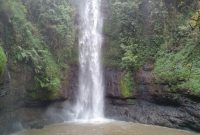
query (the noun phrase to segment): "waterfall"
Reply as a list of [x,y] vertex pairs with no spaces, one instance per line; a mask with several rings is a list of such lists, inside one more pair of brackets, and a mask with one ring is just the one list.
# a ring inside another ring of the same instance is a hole
[[103,111],[104,103],[104,96],[103,75],[101,65],[101,56],[102,38],[102,34],[103,18],[100,11],[101,0],[81,0],[82,4],[82,8],[81,8],[79,13],[80,15],[80,24],[79,47],[79,60],[80,64],[79,79],[79,88],[76,106],[75,107],[75,114],[76,119],[80,119],[87,120],[102,118],[104,117]]

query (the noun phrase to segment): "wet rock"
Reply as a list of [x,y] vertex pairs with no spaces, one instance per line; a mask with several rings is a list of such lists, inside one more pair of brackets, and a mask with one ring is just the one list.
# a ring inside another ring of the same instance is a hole
[[154,65],[151,61],[151,63],[147,63],[143,66],[143,70],[146,71],[152,71],[154,69]]
[[109,97],[116,98],[120,98],[121,96],[120,86],[120,82],[122,74],[122,71],[118,69],[106,68],[105,71],[105,76],[106,96]]
[[200,131],[200,98],[192,96],[192,97],[187,93],[180,92],[178,93],[171,93],[168,91],[166,91],[168,85],[164,84],[156,84],[154,80],[153,69],[153,63],[148,63],[136,73],[135,78],[136,83],[137,87],[136,92],[136,99],[126,100],[122,99],[119,93],[120,93],[119,81],[122,71],[115,69],[107,69],[105,72],[106,92],[107,98],[105,108],[105,115],[109,118],[126,121],[137,122],[146,124],[150,124],[169,127],[174,128],[188,129],[198,131]]
[[[127,99],[131,99],[135,98],[136,93],[135,92],[134,87],[132,91],[131,89],[131,92],[128,92],[128,96],[124,96],[123,94],[122,85],[122,81],[125,75],[125,71],[124,73],[121,69],[117,68],[112,68],[106,67],[104,70],[104,75],[105,89],[105,93],[106,97],[122,99],[126,98]],[[134,85],[134,82],[133,83]]]
[[70,70],[69,70],[67,78],[68,78],[67,81],[68,83],[66,88],[64,88],[65,90],[61,92],[65,93],[65,97],[66,97],[71,101],[75,101],[76,97],[76,96],[78,93],[78,84],[79,80],[78,79],[79,69],[78,65],[75,64],[70,66]]
[[45,125],[40,122],[36,121],[35,121],[31,123],[30,124],[30,128],[33,129],[42,129],[44,126]]
[[200,132],[200,107],[199,109],[200,103],[195,103],[190,99],[186,99],[189,101],[185,102],[181,102],[181,101],[185,101],[185,97],[183,96],[178,98],[183,98],[184,99],[179,99],[181,105],[177,106],[176,106],[168,104],[168,105],[157,104],[156,102],[152,102],[141,100],[136,99],[133,104],[125,104],[121,105],[117,104],[113,104],[113,100],[112,102],[111,99],[107,99],[105,110],[106,110],[106,116],[110,118],[127,121],[136,122],[147,124],[151,124],[156,125],[169,127],[174,128],[189,129],[193,130],[198,131]]

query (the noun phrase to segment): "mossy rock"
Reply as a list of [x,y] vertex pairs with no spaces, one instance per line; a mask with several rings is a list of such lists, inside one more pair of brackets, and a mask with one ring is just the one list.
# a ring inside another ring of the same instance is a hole
[[7,58],[4,51],[2,47],[0,47],[0,76],[2,74],[5,68],[7,62]]
[[122,77],[120,82],[120,86],[121,94],[123,97],[124,98],[129,98],[133,96],[134,84],[133,79],[131,75],[131,73],[125,73]]

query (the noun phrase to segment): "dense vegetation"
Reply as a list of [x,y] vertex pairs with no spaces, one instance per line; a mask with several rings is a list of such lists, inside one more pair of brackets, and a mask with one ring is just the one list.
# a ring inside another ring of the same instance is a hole
[[[17,65],[21,63],[22,65],[27,66],[33,69],[34,87],[28,91],[28,95],[34,99],[43,100],[49,100],[54,99],[58,97],[62,78],[61,74],[61,70],[67,71],[67,64],[72,56],[72,52],[74,40],[75,36],[74,35],[75,31],[73,25],[73,10],[70,6],[69,1],[54,1],[54,2],[46,0],[30,1],[25,1],[25,2],[18,0],[6,0],[2,2],[1,14],[4,14],[4,18],[1,18],[4,29],[2,32],[4,36],[1,37],[10,59],[9,60],[13,65]],[[2,60],[2,66],[5,62],[5,60]],[[6,59],[3,56],[2,59]]]
[[7,60],[5,53],[2,47],[0,47],[0,76],[2,74],[5,68]]
[[[200,39],[200,12],[198,0],[110,0],[105,2],[108,7],[107,18],[104,25],[105,45],[104,58],[104,65],[119,68],[124,72],[119,83],[123,97],[129,97],[135,88],[133,74],[139,70],[145,63],[154,63],[154,71],[155,83],[167,85],[166,91],[174,92],[181,91],[196,95],[200,94]],[[68,71],[70,64],[76,64],[78,56],[77,52],[76,29],[77,22],[76,17],[76,12],[69,0],[0,0],[0,74],[4,71],[7,62],[9,67],[21,68],[24,67],[31,69],[31,75],[33,79],[33,87],[27,90],[27,96],[33,99],[40,100],[52,100],[57,99],[60,95],[60,90],[63,81],[67,81]]]
[[183,0],[166,0],[162,1],[150,0],[112,0],[108,2],[111,6],[110,13],[111,18],[106,20],[105,34],[108,36],[110,48],[105,57],[105,59],[112,58],[109,65],[117,65],[114,63],[120,63],[119,66],[127,72],[137,72],[144,64],[149,62],[154,63],[154,69],[155,83],[167,85],[166,91],[174,92],[181,91],[188,93],[197,95],[200,94],[200,59],[199,55],[200,51],[200,33],[199,29],[200,15],[198,4],[198,1],[192,0],[193,1]]
[[134,82],[133,84],[134,81],[131,75],[131,73],[125,73],[122,77],[120,83],[121,95],[122,93],[123,98],[130,98],[132,95],[133,91],[135,87]]

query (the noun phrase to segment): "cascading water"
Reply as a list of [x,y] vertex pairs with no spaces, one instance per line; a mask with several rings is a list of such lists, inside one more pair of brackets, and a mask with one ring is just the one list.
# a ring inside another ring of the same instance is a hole
[[101,0],[82,0],[83,4],[79,14],[80,14],[80,25],[79,48],[79,59],[80,63],[79,84],[79,91],[75,108],[75,119],[80,119],[87,120],[103,118],[104,117],[103,110],[104,102],[103,95],[104,91],[103,80],[101,65],[101,59],[102,31],[103,19],[100,12],[100,8]]

